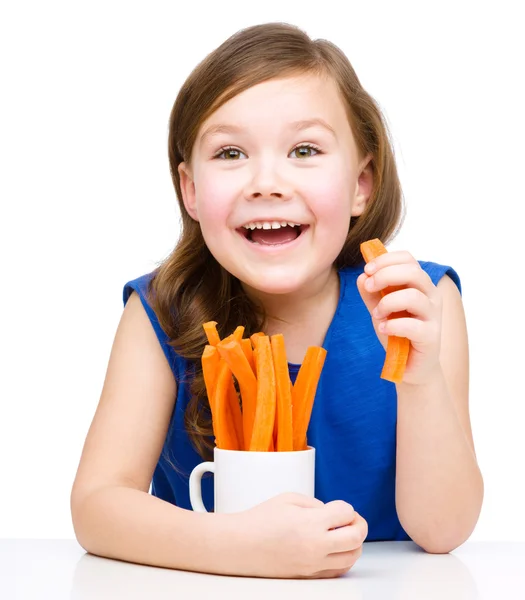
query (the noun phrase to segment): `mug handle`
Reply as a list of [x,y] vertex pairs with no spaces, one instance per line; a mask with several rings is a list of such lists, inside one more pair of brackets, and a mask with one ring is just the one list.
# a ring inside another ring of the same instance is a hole
[[203,462],[196,466],[193,470],[190,476],[189,483],[190,502],[193,510],[196,512],[208,512],[205,507],[202,500],[201,481],[203,474],[207,472],[215,473],[215,467],[214,462]]

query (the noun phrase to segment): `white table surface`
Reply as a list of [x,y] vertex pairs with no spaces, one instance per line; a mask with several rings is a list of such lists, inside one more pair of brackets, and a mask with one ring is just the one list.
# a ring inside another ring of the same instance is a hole
[[330,580],[295,580],[261,579],[208,575],[133,564],[94,556],[86,553],[75,540],[18,540],[0,539],[0,598],[7,600],[120,600],[182,600],[193,598],[259,600],[301,599],[389,600],[393,599],[416,600],[525,599],[525,542],[468,542],[448,555],[428,555],[411,542],[386,542],[366,543],[361,558],[344,577]]

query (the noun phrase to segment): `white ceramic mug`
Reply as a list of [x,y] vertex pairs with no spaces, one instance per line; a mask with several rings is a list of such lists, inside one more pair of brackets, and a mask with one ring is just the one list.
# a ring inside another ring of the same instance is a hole
[[288,452],[262,452],[225,450],[214,448],[214,462],[204,462],[196,466],[191,473],[189,483],[190,500],[193,510],[197,512],[207,512],[202,500],[201,485],[202,475],[206,472],[214,472],[214,511],[218,513],[231,513],[246,510],[282,493],[293,492],[314,497],[315,473],[315,448],[309,446],[307,450]]

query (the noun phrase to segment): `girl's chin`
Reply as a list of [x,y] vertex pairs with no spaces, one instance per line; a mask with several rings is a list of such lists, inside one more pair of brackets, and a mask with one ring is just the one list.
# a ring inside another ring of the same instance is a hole
[[278,276],[265,276],[263,272],[259,277],[249,277],[243,278],[242,275],[238,278],[243,282],[243,286],[248,291],[252,290],[254,294],[273,295],[292,295],[300,292],[306,284],[306,281],[297,277],[297,273],[291,274],[287,276],[283,274]]

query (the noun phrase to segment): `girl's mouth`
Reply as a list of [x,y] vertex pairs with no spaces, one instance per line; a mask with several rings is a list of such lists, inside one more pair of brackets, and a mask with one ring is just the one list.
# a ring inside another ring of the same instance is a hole
[[309,228],[309,225],[302,225],[294,223],[271,221],[273,222],[264,222],[250,223],[237,229],[237,230],[243,237],[254,245],[271,246],[280,246],[291,243],[301,236],[304,231]]

